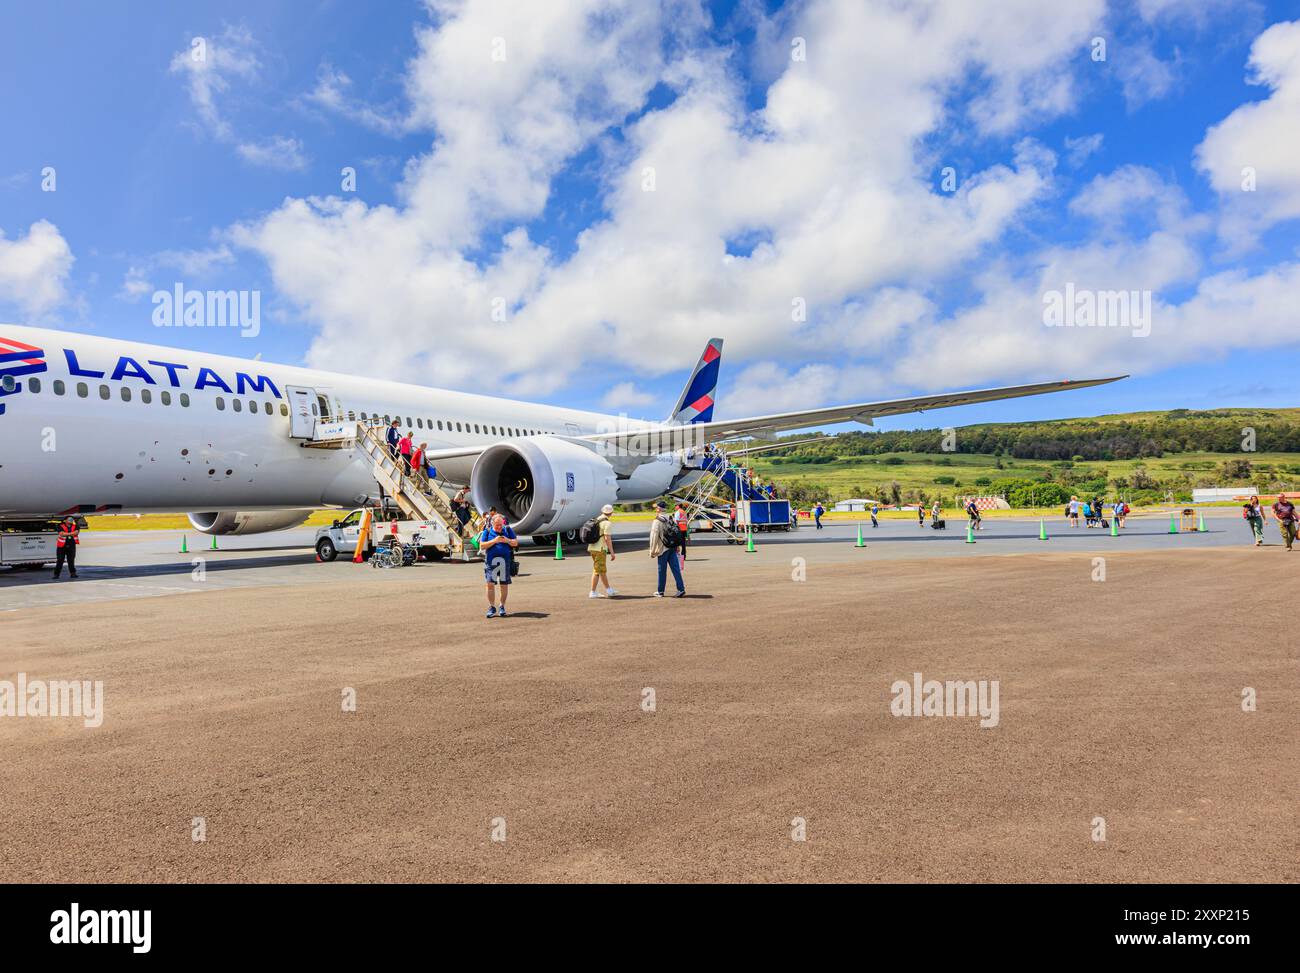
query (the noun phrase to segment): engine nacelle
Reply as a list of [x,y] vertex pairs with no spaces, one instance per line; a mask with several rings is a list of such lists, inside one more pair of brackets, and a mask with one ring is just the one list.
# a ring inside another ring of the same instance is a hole
[[264,511],[191,513],[188,518],[193,527],[201,533],[216,535],[235,535],[254,534],[281,530],[299,526],[312,514],[313,509],[293,509]]
[[562,439],[538,436],[496,444],[482,452],[473,466],[470,482],[473,504],[482,513],[493,507],[506,516],[512,527],[520,534],[556,533],[574,529],[596,514],[604,504],[616,502],[617,492],[616,473],[605,459],[582,445]]

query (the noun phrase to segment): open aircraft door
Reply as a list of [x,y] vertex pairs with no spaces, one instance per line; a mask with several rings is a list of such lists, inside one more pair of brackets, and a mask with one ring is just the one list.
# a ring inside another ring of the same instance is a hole
[[301,439],[312,439],[318,414],[317,393],[313,388],[293,386],[285,386],[290,412],[290,438]]

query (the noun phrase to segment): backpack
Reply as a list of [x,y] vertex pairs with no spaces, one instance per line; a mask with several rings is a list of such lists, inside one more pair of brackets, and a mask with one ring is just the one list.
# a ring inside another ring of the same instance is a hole
[[665,548],[670,549],[676,549],[680,547],[682,542],[682,535],[680,530],[675,523],[670,520],[665,520],[661,522],[661,540]]
[[582,544],[590,545],[596,543],[600,540],[600,526],[598,518],[591,518],[582,524],[579,530],[579,539]]

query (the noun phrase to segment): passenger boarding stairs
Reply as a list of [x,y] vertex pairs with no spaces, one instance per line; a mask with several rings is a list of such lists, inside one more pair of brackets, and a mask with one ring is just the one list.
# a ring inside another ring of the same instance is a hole
[[682,498],[689,517],[693,520],[700,518],[710,520],[718,531],[733,540],[744,541],[744,532],[730,530],[729,518],[718,516],[728,509],[732,500],[719,492],[719,486],[726,485],[737,503],[747,500],[765,500],[770,498],[753,484],[746,469],[733,464],[725,452],[712,447],[701,456],[687,461],[686,469],[700,469],[701,475]]
[[384,437],[384,427],[359,421],[347,424],[342,432],[337,432],[337,425],[305,445],[315,448],[341,448],[352,445],[362,453],[370,464],[373,476],[384,492],[393,499],[406,516],[415,519],[442,523],[447,529],[451,542],[452,554],[467,555],[466,543],[475,533],[470,523],[462,527],[448,499],[439,486],[430,481],[425,470],[412,468],[407,474],[406,465],[400,456],[394,457]]

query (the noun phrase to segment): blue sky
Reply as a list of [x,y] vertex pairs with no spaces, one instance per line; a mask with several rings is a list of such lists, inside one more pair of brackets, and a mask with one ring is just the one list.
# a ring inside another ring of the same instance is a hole
[[[190,3],[12,5],[0,41],[0,319],[342,370],[359,351],[383,374],[400,361],[410,380],[656,416],[666,411],[708,336],[727,339],[718,416],[1130,370],[1136,377],[1107,389],[958,410],[933,421],[961,423],[1175,407],[1296,406],[1298,384],[1270,346],[1295,346],[1278,317],[1300,246],[1300,160],[1268,148],[1298,137],[1247,110],[1300,83],[1300,50],[1291,52],[1294,4],[1079,0],[1041,23],[958,25],[939,8],[901,20],[884,5],[864,16],[842,4],[576,2],[535,22],[507,3]],[[1152,341],[1044,329],[1035,310],[1055,268],[1092,286],[1152,289],[1158,304]],[[149,295],[176,284],[261,291],[264,326],[252,342],[231,329],[156,329]],[[1244,205],[1232,191],[1235,167],[1259,158],[1261,189]],[[497,359],[505,377],[486,389],[468,376],[465,364]],[[212,56],[200,74],[183,65],[198,36]],[[787,295],[807,301],[807,321],[786,320]],[[1275,83],[1249,84],[1255,51]],[[639,184],[649,161],[660,177],[652,196]],[[356,168],[356,192],[341,190],[342,167]],[[916,55],[892,58],[899,29]],[[494,296],[509,310],[505,323],[486,314]],[[960,190],[944,191],[943,167],[954,167]],[[56,191],[41,191],[45,166],[55,167]],[[807,41],[806,61],[789,57],[794,38]],[[1106,61],[1092,60],[1095,36],[1106,39]],[[1001,201],[989,215],[978,186]]]

